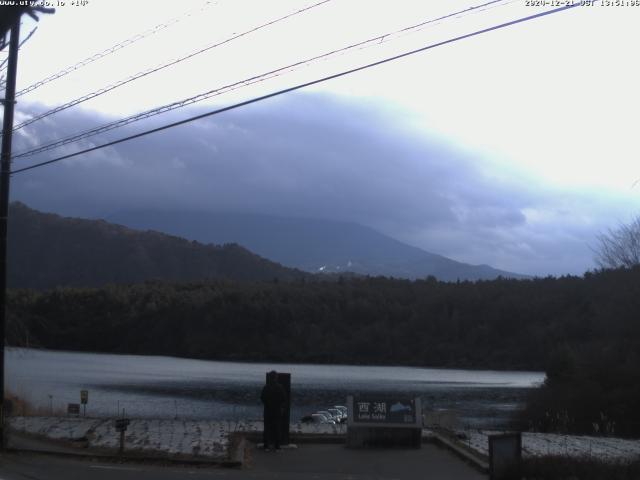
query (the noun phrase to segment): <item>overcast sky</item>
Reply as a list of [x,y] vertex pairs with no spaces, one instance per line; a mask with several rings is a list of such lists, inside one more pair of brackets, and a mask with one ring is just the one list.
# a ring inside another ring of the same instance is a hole
[[[579,7],[441,47],[339,79],[76,158],[13,176],[12,198],[43,210],[86,216],[108,216],[110,212],[130,208],[179,208],[241,211],[356,221],[416,246],[461,261],[536,275],[580,274],[593,267],[591,250],[597,233],[631,219],[640,209],[638,122],[640,73],[636,60],[640,6],[597,6]],[[261,29],[19,130],[14,152],[231,83],[387,33],[384,39],[259,83],[41,155],[15,161],[16,168],[293,85],[540,11],[519,0],[501,2],[398,35],[392,34],[408,26],[486,2],[460,1],[407,2],[334,0]],[[315,2],[239,0],[169,2],[90,0],[83,6],[62,5],[54,15],[42,18],[35,33],[20,51],[18,90],[128,38],[173,18],[179,20],[134,44],[18,98],[16,122],[153,67],[305,7]],[[21,33],[26,36],[36,24],[25,20]]]

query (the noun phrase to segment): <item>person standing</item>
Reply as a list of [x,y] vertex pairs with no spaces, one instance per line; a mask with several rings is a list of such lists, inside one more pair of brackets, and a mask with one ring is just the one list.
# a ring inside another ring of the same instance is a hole
[[264,406],[264,421],[263,438],[264,448],[267,452],[272,444],[275,450],[280,450],[280,440],[281,436],[280,427],[282,421],[283,411],[286,404],[286,393],[283,387],[277,382],[277,371],[270,371],[267,375],[267,381],[261,392],[261,400]]

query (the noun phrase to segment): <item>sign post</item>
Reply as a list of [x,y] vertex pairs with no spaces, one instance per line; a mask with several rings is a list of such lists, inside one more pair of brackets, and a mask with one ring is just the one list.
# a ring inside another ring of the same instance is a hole
[[80,412],[80,405],[76,403],[68,403],[67,410],[68,415],[74,415],[79,416]]
[[129,418],[119,418],[115,420],[114,424],[116,431],[120,432],[120,439],[119,454],[122,455],[124,451],[125,433],[130,422]]
[[422,411],[420,398],[396,397],[348,396],[347,401],[348,414],[347,427],[347,447],[354,448],[373,446],[402,446],[416,448],[421,448],[422,422]]
[[83,417],[86,417],[86,406],[88,402],[88,390],[81,390],[80,393],[81,404],[83,405]]

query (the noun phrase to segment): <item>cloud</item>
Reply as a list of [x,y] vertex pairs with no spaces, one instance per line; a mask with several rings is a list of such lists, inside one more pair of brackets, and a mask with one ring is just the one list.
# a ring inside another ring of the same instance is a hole
[[[291,216],[324,218],[358,222],[425,249],[471,263],[485,263],[508,270],[537,274],[581,273],[592,266],[588,241],[616,214],[623,214],[622,202],[582,192],[559,192],[522,176],[503,174],[498,164],[416,128],[397,110],[389,110],[374,101],[352,101],[328,94],[308,93],[284,97],[216,116],[15,176],[11,195],[38,209],[88,217],[105,216],[119,210],[146,208],[252,212]],[[55,121],[35,124],[16,136],[16,151],[33,145],[34,137],[45,141],[109,121],[91,112],[82,110],[57,115]],[[134,124],[82,143],[83,148],[200,112],[193,110]],[[28,160],[17,160],[15,168],[48,158],[48,154]]]

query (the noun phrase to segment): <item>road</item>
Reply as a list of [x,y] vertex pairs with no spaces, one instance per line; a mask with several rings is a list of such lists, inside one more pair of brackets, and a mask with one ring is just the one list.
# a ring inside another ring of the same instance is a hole
[[249,448],[247,455],[247,465],[241,469],[131,463],[118,463],[113,461],[29,453],[5,453],[0,458],[0,480],[81,480],[168,480],[210,478],[214,479],[285,480],[362,480],[366,479],[385,480],[411,480],[416,479],[439,480],[486,480],[487,476],[479,473],[449,452],[434,445],[427,444],[418,450],[348,450],[342,445],[302,444],[298,449],[279,452],[266,452]]

